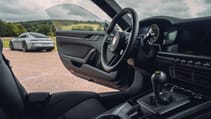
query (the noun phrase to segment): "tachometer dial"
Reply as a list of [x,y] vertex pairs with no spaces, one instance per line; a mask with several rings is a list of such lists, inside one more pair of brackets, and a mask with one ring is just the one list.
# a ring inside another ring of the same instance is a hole
[[149,32],[149,39],[148,39],[150,43],[154,44],[155,43],[157,42],[159,38],[160,32],[159,26],[156,24],[152,24],[149,29],[148,34]]

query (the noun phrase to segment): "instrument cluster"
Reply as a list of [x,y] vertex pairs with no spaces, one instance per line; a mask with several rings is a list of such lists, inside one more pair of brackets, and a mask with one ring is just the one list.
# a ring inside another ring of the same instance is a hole
[[162,24],[151,24],[140,28],[140,32],[139,35],[142,39],[143,40],[153,45],[154,44],[158,44],[162,46],[170,45],[174,43],[175,42],[178,35],[178,30],[174,27],[168,25]]

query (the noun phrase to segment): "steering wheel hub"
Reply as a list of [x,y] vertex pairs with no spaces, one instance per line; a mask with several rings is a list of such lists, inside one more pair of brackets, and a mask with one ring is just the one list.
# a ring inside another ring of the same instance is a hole
[[126,40],[126,34],[122,32],[117,32],[119,33],[116,33],[112,40],[110,49],[112,52],[112,53],[116,54],[120,53],[121,50],[124,46],[124,44]]

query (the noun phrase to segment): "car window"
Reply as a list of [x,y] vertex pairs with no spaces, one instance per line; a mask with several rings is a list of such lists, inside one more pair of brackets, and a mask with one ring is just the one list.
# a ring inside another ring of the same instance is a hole
[[[94,31],[103,31],[104,29],[104,24],[105,20],[110,22],[110,18],[108,16],[104,15],[103,16],[104,12],[98,8],[97,7],[96,5],[92,3],[90,5],[90,1],[82,1],[85,3],[77,4],[70,4],[68,3],[56,5],[46,10],[53,23],[57,30],[63,30],[68,31],[75,30]],[[90,9],[95,9],[99,10],[94,13],[92,12],[95,11]]]
[[26,38],[28,36],[25,34],[21,35],[20,34],[19,38]]
[[44,35],[45,34],[35,33],[30,33],[30,35],[36,38],[48,38],[48,36]]

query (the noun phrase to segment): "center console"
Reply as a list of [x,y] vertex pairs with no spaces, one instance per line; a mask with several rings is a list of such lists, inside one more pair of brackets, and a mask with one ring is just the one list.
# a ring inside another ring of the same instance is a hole
[[[170,86],[169,90],[167,87],[167,78],[167,77],[165,73],[160,71],[156,71],[152,76],[151,79],[153,88],[153,92],[146,95],[137,100],[137,101],[140,105],[143,111],[151,113],[157,115],[162,115],[173,110],[178,108],[189,103],[190,101],[187,96],[181,93],[175,92],[174,93],[175,86]],[[165,85],[166,83],[166,86],[163,85]]]
[[211,89],[211,65],[210,67],[211,60],[210,58],[179,54],[164,53],[160,52],[156,58],[158,66],[161,69],[152,74],[151,79],[152,86],[153,90],[150,91],[136,97],[120,105],[97,117],[97,119],[167,119],[209,119],[211,116],[211,93],[209,92]]

